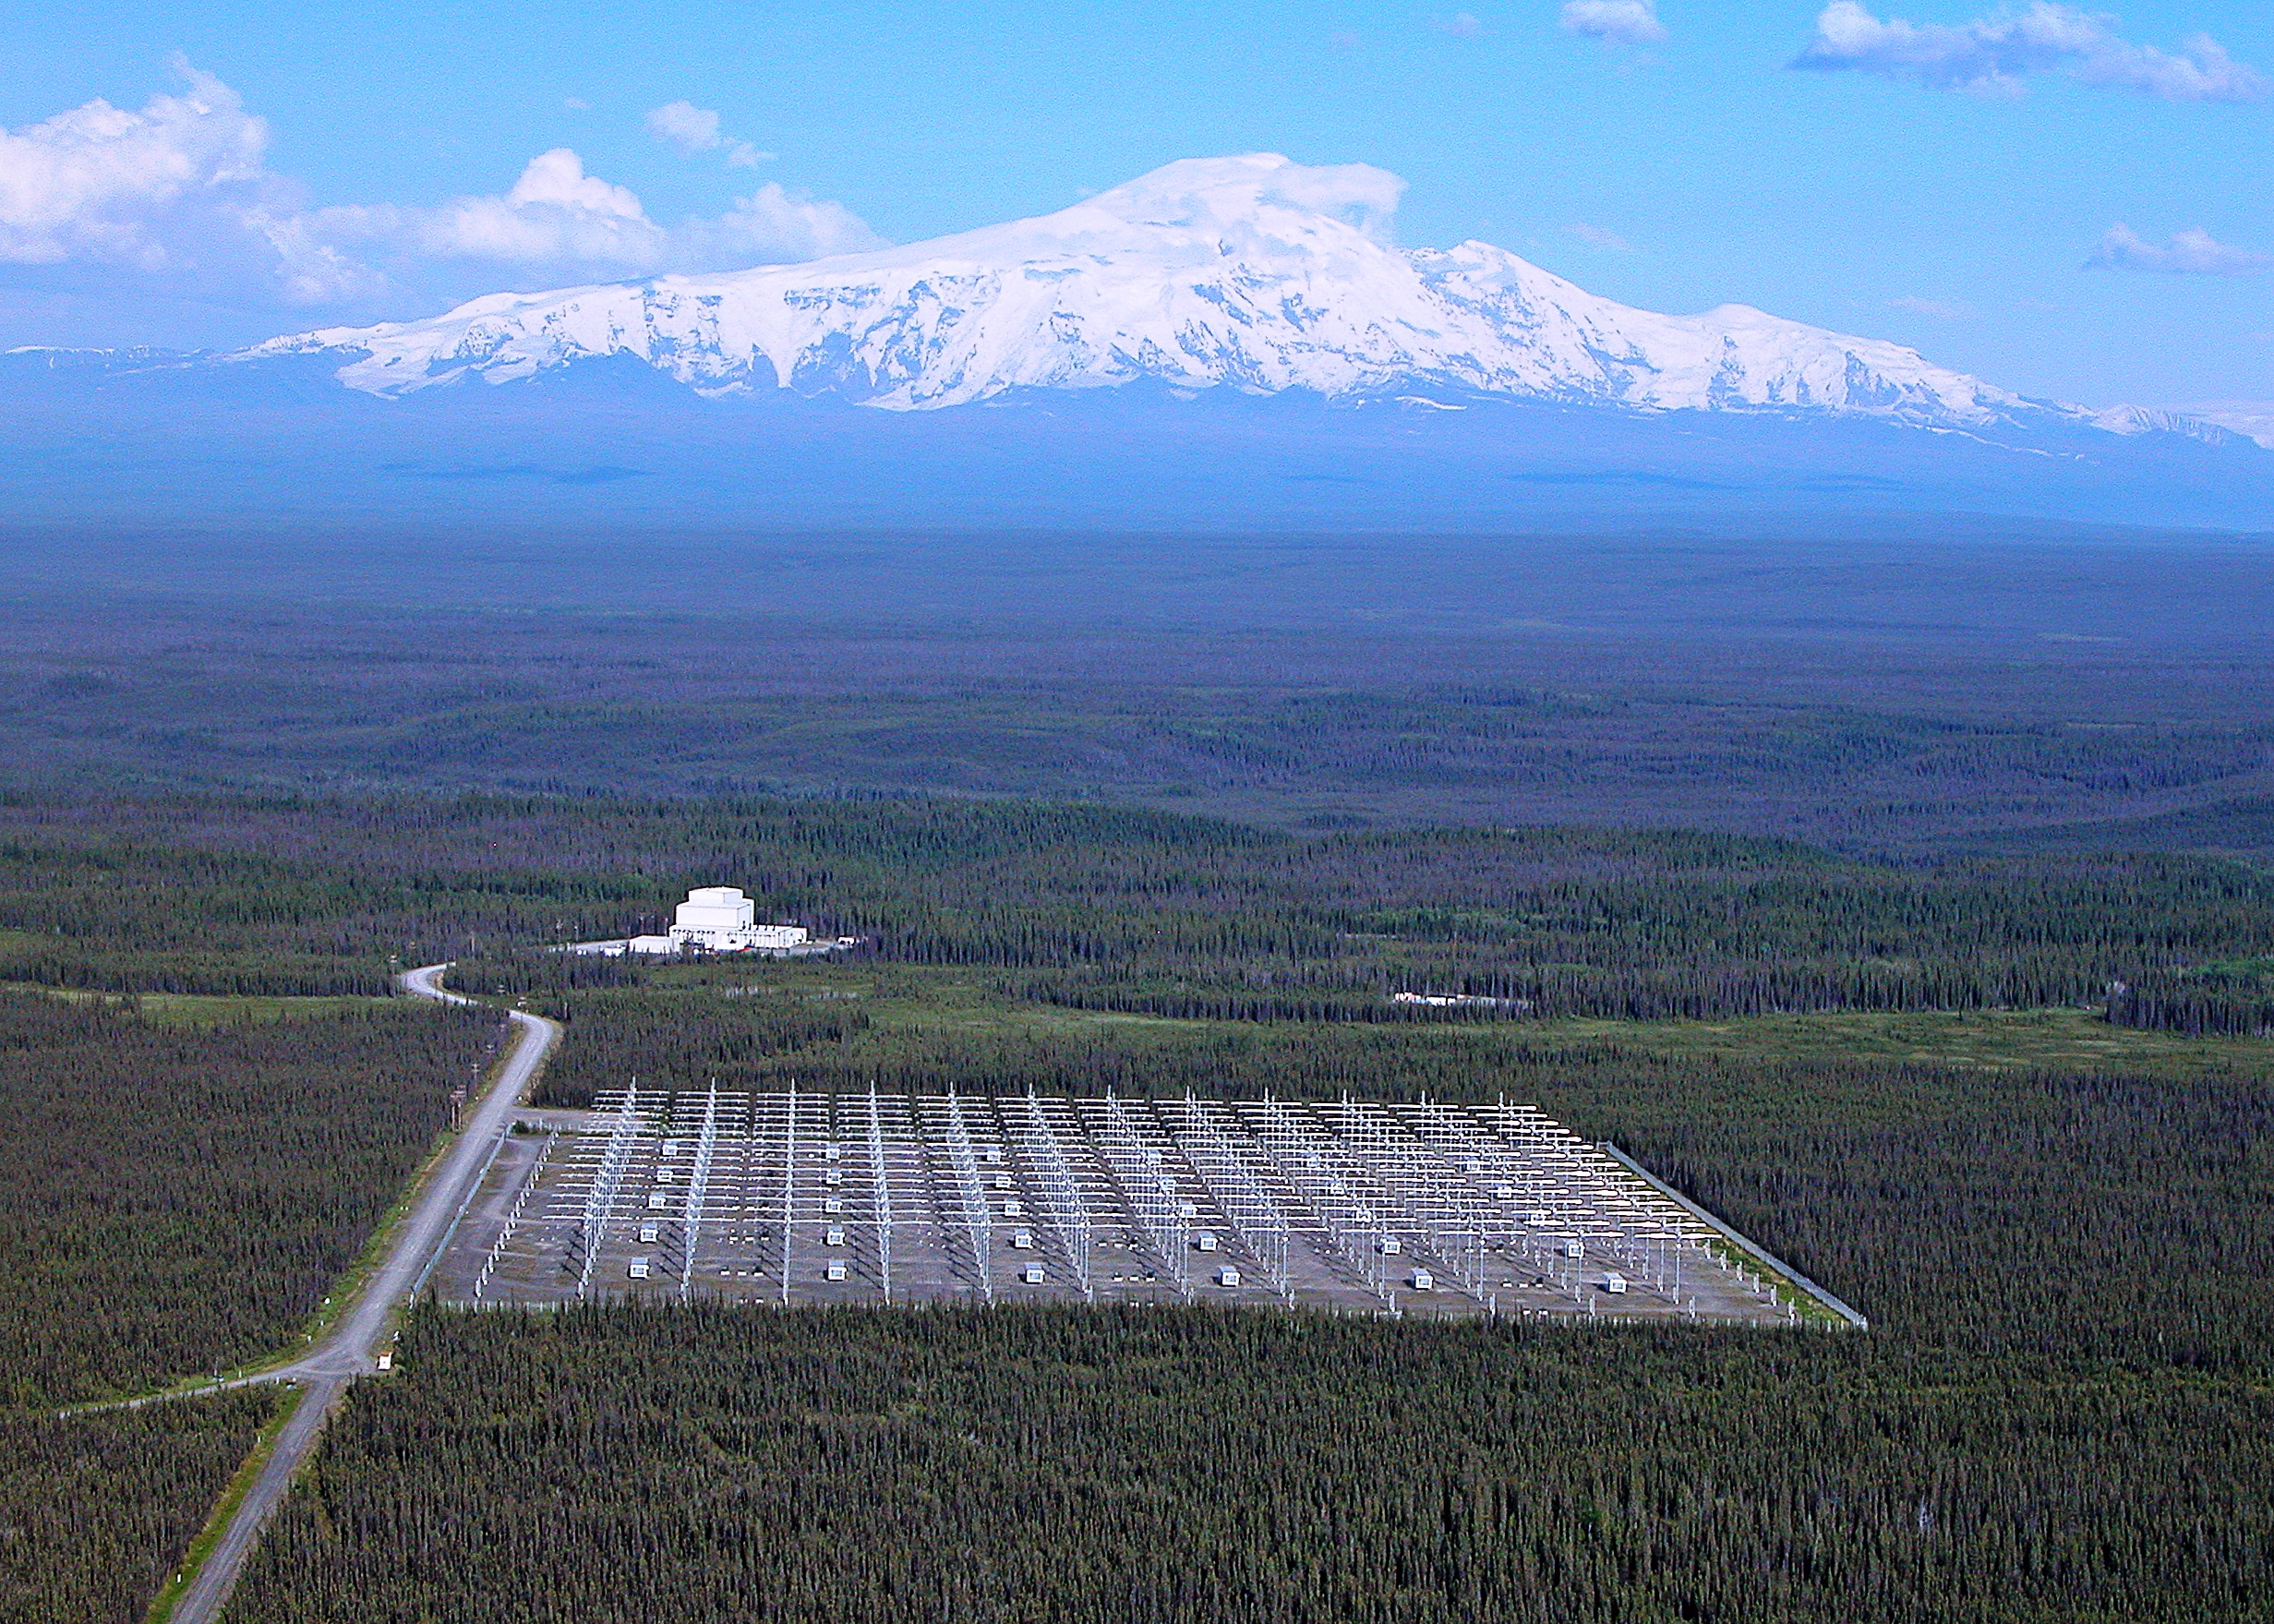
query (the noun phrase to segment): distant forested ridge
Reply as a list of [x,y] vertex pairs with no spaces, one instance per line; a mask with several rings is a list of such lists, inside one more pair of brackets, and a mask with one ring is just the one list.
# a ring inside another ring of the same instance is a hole
[[2274,858],[2274,550],[2262,538],[2047,527],[1943,515],[1857,524],[1811,510],[1773,528],[1701,529],[1684,494],[1682,522],[1587,535],[1054,535],[1027,530],[834,535],[687,529],[632,535],[599,523],[506,531],[486,541],[399,519],[186,531],[1,523],[0,788],[138,796],[154,791],[616,795],[698,803],[731,794],[963,796],[1147,806],[1293,830],[1531,825],[1694,828],[1795,837],[1848,851],[2206,849]]
[[1293,836],[1146,811],[938,800],[740,800],[656,805],[598,798],[404,798],[374,802],[200,798],[83,805],[24,799],[0,807],[0,978],[122,990],[306,992],[379,990],[392,964],[454,957],[495,966],[468,975],[523,992],[593,969],[548,968],[541,944],[652,929],[692,884],[740,884],[766,914],[865,939],[861,953],[884,961],[1000,969],[1028,997],[1076,1005],[1225,1018],[1410,1018],[1391,992],[1438,990],[1506,1001],[1506,1013],[1595,1013],[1642,1018],[1816,1008],[1958,1008],[2106,1002],[2112,986],[2268,952],[2274,878],[2225,860],[2161,853],[1874,860],[1738,836],[1533,828]]

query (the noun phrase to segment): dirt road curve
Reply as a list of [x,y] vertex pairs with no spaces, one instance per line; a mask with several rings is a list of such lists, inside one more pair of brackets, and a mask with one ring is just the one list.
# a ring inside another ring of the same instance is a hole
[[[375,1356],[393,1313],[421,1277],[475,1184],[560,1029],[551,1021],[515,1010],[513,1042],[489,1089],[471,1107],[457,1136],[401,1225],[384,1258],[323,1342],[290,1363],[225,1386],[297,1382],[302,1396],[272,1454],[172,1615],[173,1624],[213,1624],[265,1522],[282,1502],[297,1468],[309,1455],[331,1405],[355,1377],[373,1369]],[[447,1003],[471,1003],[439,985],[447,964],[410,970],[398,979],[404,992]]]

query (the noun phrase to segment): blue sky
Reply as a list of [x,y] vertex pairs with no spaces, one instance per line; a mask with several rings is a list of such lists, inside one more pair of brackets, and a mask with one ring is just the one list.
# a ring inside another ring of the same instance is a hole
[[282,28],[274,6],[17,3],[0,114],[0,343],[227,343],[308,327],[428,313],[466,295],[912,240],[1059,207],[1175,158],[1269,149],[1310,163],[1366,162],[1410,182],[1395,228],[1405,245],[1495,241],[1612,298],[1681,312],[1735,300],[1838,329],[1894,338],[2013,389],[2091,403],[2274,399],[2274,8],[2223,0],[2083,9],[1923,0],[1853,5],[1616,0],[1430,6],[1210,6],[298,5]]

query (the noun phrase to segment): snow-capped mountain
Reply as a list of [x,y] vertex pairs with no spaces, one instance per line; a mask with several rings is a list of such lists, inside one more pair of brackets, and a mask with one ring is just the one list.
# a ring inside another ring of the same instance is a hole
[[1323,170],[1265,154],[1175,162],[1054,214],[918,244],[795,265],[480,298],[431,319],[280,337],[244,355],[338,354],[343,383],[391,396],[476,377],[497,384],[601,355],[634,355],[706,394],[782,387],[901,410],[964,404],[1017,390],[1090,389],[1153,379],[1177,390],[1305,391],[1334,400],[1432,391],[1633,407],[1823,411],[1964,427],[2058,411],[1928,362],[1901,345],[1835,333],[1735,305],[1684,318],[1616,305],[1489,244],[1400,251],[1380,229],[1402,183],[1364,165]]

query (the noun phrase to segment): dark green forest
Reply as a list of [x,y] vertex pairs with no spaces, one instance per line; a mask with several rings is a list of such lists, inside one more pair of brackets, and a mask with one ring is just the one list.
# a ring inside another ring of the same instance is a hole
[[180,1560],[276,1401],[264,1391],[61,1417],[57,1405],[165,1387],[179,1378],[267,1358],[297,1341],[449,1119],[448,1094],[484,1066],[497,1029],[489,1014],[379,1003],[276,1014],[186,1012],[130,995],[116,1003],[0,990],[0,1619],[29,1624],[133,1623]]
[[2252,1618],[2274,1579],[2274,1101],[2264,1070],[2183,1080],[1772,1061],[1673,1066],[1601,1052],[1533,1055],[1514,1079],[1565,1118],[1623,1142],[1872,1317],[1868,1334],[1431,1324],[1182,1309],[890,1313],[611,1307],[548,1315],[424,1313],[405,1336],[406,1377],[359,1389],[231,1613],[235,1620],[873,1618],[1442,1619]]
[[[2243,1618],[2271,1576],[2274,1105],[2265,1047],[2274,878],[2233,860],[2159,850],[1867,856],[1754,836],[1570,828],[1278,832],[1148,810],[862,797],[641,803],[617,796],[48,795],[0,800],[0,1079],[19,1125],[0,1185],[0,1315],[12,1401],[0,1562],[49,1563],[56,1580],[0,1618],[134,1618],[264,1413],[254,1401],[54,1422],[51,1407],[262,1355],[300,1333],[488,1053],[496,1022],[379,997],[401,967],[454,958],[456,985],[567,1018],[540,1102],[574,1105],[621,1081],[800,1087],[1520,1097],[1623,1148],[1871,1316],[1870,1334],[1592,1331],[1192,1313],[920,1315],[597,1310],[539,1319],[420,1313],[398,1378],[363,1385],[249,1575],[231,1618]],[[862,940],[830,963],[633,963],[549,953],[547,944],[655,928],[688,885],[740,884],[766,914]],[[1961,1024],[1844,1053],[1863,1021],[1937,1015]],[[105,1538],[43,1558],[75,1517],[102,1522]],[[1450,1011],[1394,1003],[1409,989],[1491,1000]],[[2006,1021],[2019,1050],[1974,1053]]]
[[133,1011],[21,993],[0,993],[0,1101],[12,1130],[0,1143],[0,1360],[11,1405],[54,1404],[144,1390],[181,1377],[263,1359],[294,1337],[362,1246],[415,1164],[450,1123],[450,1090],[475,1079],[496,1038],[487,1014],[391,1004],[343,1013],[189,1028],[151,1021]]
[[277,1399],[270,1392],[241,1392],[135,1410],[68,1416],[0,1410],[0,1618],[10,1624],[135,1624],[169,1577],[246,1455]]

